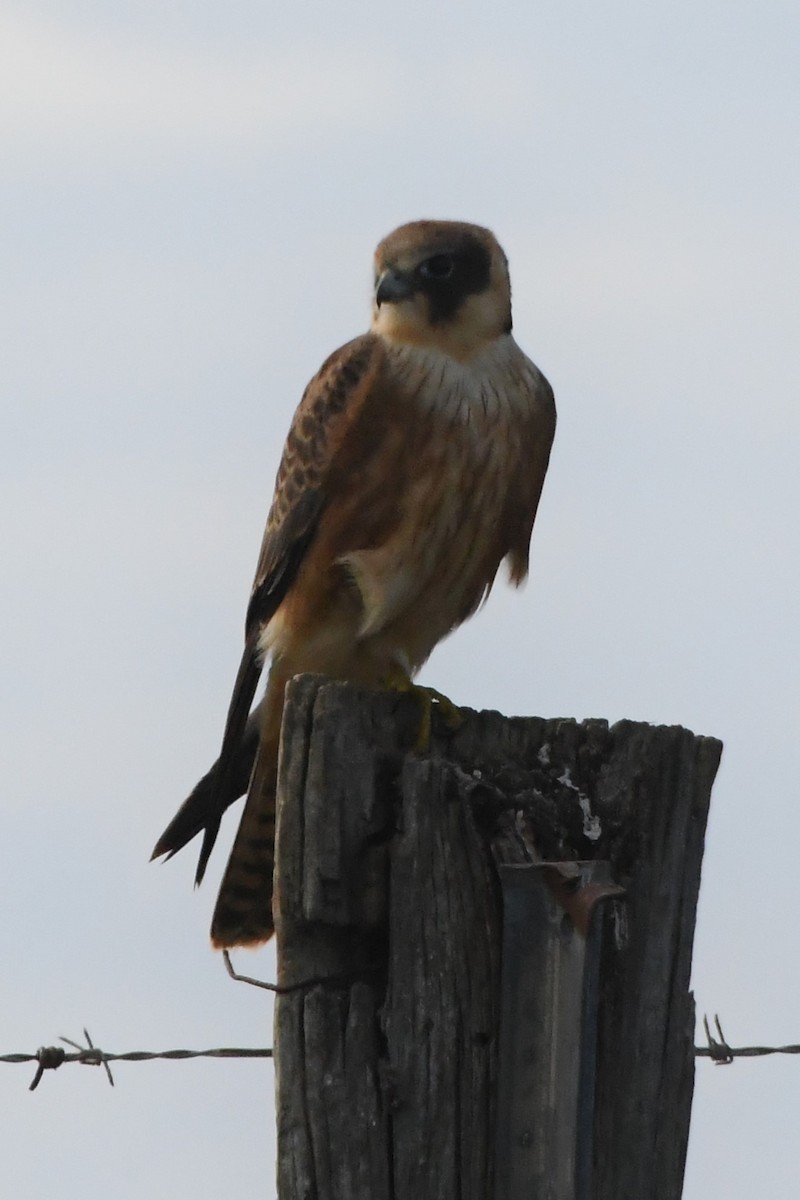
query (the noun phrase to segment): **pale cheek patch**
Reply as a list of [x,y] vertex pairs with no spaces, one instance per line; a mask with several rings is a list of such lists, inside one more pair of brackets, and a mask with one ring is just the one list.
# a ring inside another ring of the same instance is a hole
[[373,331],[391,341],[414,344],[426,344],[433,334],[428,324],[426,305],[424,300],[420,295],[398,303],[386,303],[380,306],[374,306],[372,326]]
[[468,362],[492,345],[506,329],[510,314],[508,299],[493,289],[476,295],[467,296],[451,320],[433,325],[430,320],[427,300],[420,295],[398,303],[387,303],[373,309],[372,330],[391,343],[436,349],[460,362]]

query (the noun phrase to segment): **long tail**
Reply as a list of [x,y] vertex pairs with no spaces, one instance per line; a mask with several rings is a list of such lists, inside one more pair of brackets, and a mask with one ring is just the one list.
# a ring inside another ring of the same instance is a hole
[[219,891],[211,927],[211,943],[219,949],[264,943],[274,932],[272,909],[278,748],[287,676],[278,659],[271,666],[266,694],[261,705],[261,726],[257,756],[250,780],[246,802]]
[[[264,704],[263,700],[250,715],[241,741],[222,780],[219,758],[191,792],[160,837],[151,855],[151,860],[164,855],[168,860],[197,835],[212,826],[216,829],[225,810],[247,791],[258,749]],[[196,882],[200,882],[203,872],[199,865]]]

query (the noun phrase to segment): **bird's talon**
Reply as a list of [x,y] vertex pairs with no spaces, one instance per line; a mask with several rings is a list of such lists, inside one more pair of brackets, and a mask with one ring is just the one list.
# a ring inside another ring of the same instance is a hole
[[460,709],[447,697],[435,689],[413,683],[409,676],[398,669],[385,678],[386,689],[404,694],[413,693],[419,701],[421,710],[420,724],[414,744],[415,753],[421,754],[430,750],[432,735],[432,715],[434,702],[448,729],[455,732],[465,720]]
[[449,730],[455,732],[464,722],[465,718],[461,708],[443,694],[432,688],[423,688],[422,690],[428,693],[431,700],[436,702],[437,708]]

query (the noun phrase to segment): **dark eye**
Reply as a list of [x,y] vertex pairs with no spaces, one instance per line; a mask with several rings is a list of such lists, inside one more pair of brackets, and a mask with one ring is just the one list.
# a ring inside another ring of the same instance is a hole
[[419,272],[425,278],[437,281],[447,280],[453,273],[455,264],[453,256],[448,254],[440,254],[427,259],[420,265]]

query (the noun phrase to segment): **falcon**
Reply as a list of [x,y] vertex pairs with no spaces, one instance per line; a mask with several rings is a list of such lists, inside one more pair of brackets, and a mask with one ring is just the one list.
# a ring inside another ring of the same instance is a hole
[[[203,837],[195,881],[201,881],[225,810],[242,794],[248,794],[212,918],[211,941],[216,948],[258,945],[271,937],[277,764],[285,685],[293,676],[307,671],[376,688],[411,680],[440,640],[478,610],[505,559],[511,583],[518,586],[527,575],[530,539],[555,431],[555,404],[549,383],[512,337],[511,292],[506,256],[490,230],[461,222],[423,220],[401,226],[377,245],[371,329],[328,357],[301,397],[284,448],[246,617],[245,641],[218,760],[194,789],[156,844],[152,857],[171,856],[202,831]],[[270,663],[264,699],[250,712],[262,668]]]

